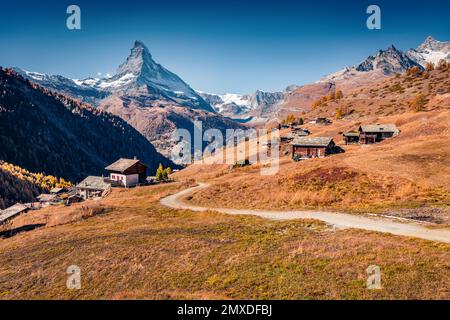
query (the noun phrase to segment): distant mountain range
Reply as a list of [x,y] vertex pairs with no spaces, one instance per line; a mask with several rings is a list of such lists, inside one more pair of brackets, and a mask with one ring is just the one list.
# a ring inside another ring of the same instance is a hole
[[229,94],[219,95],[208,93],[198,91],[199,95],[206,101],[219,113],[228,117],[236,119],[251,119],[261,113],[265,113],[282,101],[283,101],[289,88],[284,92],[266,92],[258,90],[250,95]]
[[23,78],[12,70],[0,68],[0,159],[19,166],[33,172],[41,172],[76,182],[90,175],[101,175],[104,171],[105,166],[122,157],[126,158],[137,157],[150,166],[150,174],[154,173],[159,163],[174,167],[173,163],[157,152],[153,145],[131,126],[118,117],[95,108],[61,94],[41,87]]
[[313,100],[337,87],[344,91],[351,90],[396,73],[402,73],[414,66],[424,68],[428,62],[436,64],[441,60],[450,61],[450,42],[441,42],[429,37],[415,49],[404,52],[392,46],[385,50],[380,50],[355,66],[351,66],[326,76],[316,83],[302,86],[290,86],[281,92],[265,92],[259,90],[252,94],[242,95],[229,93],[224,95],[195,91],[179,77],[154,61],[147,47],[141,41],[136,41],[128,58],[119,67],[112,78],[75,80],[59,76],[53,76],[16,69],[20,73],[31,81],[36,82],[50,89],[64,93],[119,116],[136,128],[163,153],[167,155],[172,147],[171,134],[176,128],[185,128],[192,131],[192,120],[202,120],[208,129],[213,123],[218,129],[235,128],[240,127],[239,122],[259,123],[279,118],[291,110],[304,111],[309,109]]
[[177,129],[188,129],[192,134],[194,129],[193,121],[202,120],[204,129],[215,128],[224,131],[228,128],[241,128],[240,124],[217,113],[212,106],[178,76],[154,61],[147,47],[141,41],[136,41],[126,61],[119,66],[115,75],[110,78],[98,79],[89,78],[82,80],[68,78],[31,72],[15,68],[22,76],[49,89],[57,91],[91,104],[99,109],[117,115],[129,123],[145,136],[162,153],[168,157],[175,143],[172,139],[172,133]]
[[425,68],[427,63],[438,64],[440,60],[450,61],[450,42],[439,42],[429,35],[424,42],[415,49],[409,49],[406,53],[394,47],[393,45],[386,50],[380,50],[375,54],[369,57],[357,65],[349,67],[324,77],[321,81],[329,81],[348,80],[352,78],[364,77],[366,72],[382,74],[388,76],[397,73],[402,73],[412,67],[417,66],[421,68]]
[[147,47],[141,41],[136,41],[126,61],[119,66],[115,75],[109,78],[89,78],[81,80],[67,78],[57,75],[49,75],[25,71],[16,67],[15,69],[18,73],[32,81],[51,89],[64,92],[73,96],[94,104],[98,104],[100,100],[115,94],[137,96],[135,95],[145,96],[147,103],[156,102],[171,103],[195,109],[202,109],[210,112],[214,112],[210,105],[205,102],[202,98],[179,77],[154,61]]
[[224,114],[230,117],[247,118],[252,123],[262,123],[283,117],[290,113],[297,113],[309,110],[313,101],[338,88],[344,92],[353,90],[397,73],[403,73],[408,69],[416,66],[424,70],[427,63],[438,64],[440,60],[450,61],[450,42],[440,42],[429,36],[424,42],[415,49],[404,52],[392,46],[385,50],[380,50],[355,66],[348,67],[335,73],[326,76],[316,83],[302,86],[291,86],[282,92],[265,92],[261,95],[259,90],[253,95],[237,95],[229,94],[222,96],[200,93],[201,96],[215,108],[217,112]]

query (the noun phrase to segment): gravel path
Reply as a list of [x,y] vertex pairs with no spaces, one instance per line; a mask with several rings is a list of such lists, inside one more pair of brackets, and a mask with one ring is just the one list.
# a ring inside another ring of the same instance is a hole
[[341,213],[321,211],[279,211],[257,210],[234,209],[220,208],[210,208],[191,205],[181,201],[180,198],[200,189],[206,188],[210,185],[201,182],[198,186],[187,189],[165,198],[161,199],[160,203],[165,206],[175,209],[185,209],[193,211],[214,211],[234,215],[253,215],[268,219],[275,220],[310,219],[314,219],[322,221],[332,225],[338,228],[353,228],[379,232],[388,233],[396,235],[412,237],[441,242],[450,243],[450,230],[446,229],[430,229],[418,223],[402,222],[396,222],[386,218],[376,217],[370,217]]

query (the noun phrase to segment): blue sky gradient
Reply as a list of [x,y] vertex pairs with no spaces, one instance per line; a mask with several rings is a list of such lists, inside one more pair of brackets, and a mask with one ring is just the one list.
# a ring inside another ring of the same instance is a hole
[[[282,90],[288,85],[313,82],[325,75],[357,63],[376,51],[394,44],[397,48],[405,50],[419,45],[429,34],[442,41],[450,41],[450,1],[324,1],[305,2],[292,0],[226,1],[179,1],[138,1],[134,0],[120,1],[31,1],[18,0],[0,2],[0,66],[17,66],[28,70],[63,75],[74,78],[97,77],[97,73],[113,74],[118,65],[126,58],[135,40],[139,39],[147,44],[155,60],[180,76],[195,89],[217,93],[250,93],[258,89],[269,91]],[[66,7],[71,4],[80,5],[82,13],[82,30],[71,31],[66,28]],[[371,4],[380,5],[382,13],[382,30],[368,30],[366,26],[366,8]]]

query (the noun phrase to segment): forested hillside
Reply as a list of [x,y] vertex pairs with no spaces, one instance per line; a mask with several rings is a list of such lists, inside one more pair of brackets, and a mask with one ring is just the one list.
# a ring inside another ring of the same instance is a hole
[[154,173],[159,163],[168,166],[174,167],[173,163],[158,153],[150,142],[145,139],[141,134],[121,119],[108,113],[99,111],[90,106],[43,88],[26,80],[11,70],[0,68],[0,160],[4,160],[34,172],[42,172],[47,175],[62,177],[73,182],[77,182],[89,175],[101,175],[104,171],[104,167],[122,157],[127,158],[137,157],[150,167],[150,174]]
[[51,176],[47,176],[41,173],[33,173],[14,165],[1,161],[0,162],[0,210],[10,206],[18,202],[24,203],[34,201],[36,196],[42,192],[46,192],[55,187],[66,187],[70,186],[70,183],[60,178],[61,179]]

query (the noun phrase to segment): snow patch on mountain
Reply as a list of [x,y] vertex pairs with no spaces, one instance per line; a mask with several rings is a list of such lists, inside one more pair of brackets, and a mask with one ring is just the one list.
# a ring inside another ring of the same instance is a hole
[[427,63],[432,63],[436,65],[442,60],[449,62],[450,60],[450,41],[442,42],[437,40],[430,36],[422,44],[415,49],[411,49],[406,53],[410,58],[414,60],[422,66],[425,67]]
[[111,77],[101,78],[72,79],[57,75],[50,75],[34,72],[27,71],[16,68],[17,72],[30,80],[35,82],[45,87],[69,94],[75,97],[81,97],[87,102],[97,105],[101,99],[111,95],[120,95],[131,98],[137,94],[142,102],[146,97],[148,101],[158,101],[195,109],[202,109],[209,112],[215,112],[213,108],[206,102],[187,84],[178,76],[154,61],[147,47],[141,41],[136,41],[127,59],[119,66],[115,75]]

